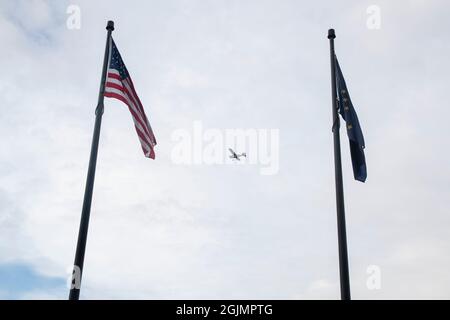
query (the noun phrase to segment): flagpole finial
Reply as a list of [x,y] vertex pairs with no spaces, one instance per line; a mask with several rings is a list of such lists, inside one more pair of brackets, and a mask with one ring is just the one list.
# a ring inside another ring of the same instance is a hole
[[335,31],[334,29],[329,29],[328,32],[328,39],[334,39],[336,38]]
[[107,22],[107,26],[106,29],[109,30],[113,31],[114,29],[114,21],[111,21],[111,20]]

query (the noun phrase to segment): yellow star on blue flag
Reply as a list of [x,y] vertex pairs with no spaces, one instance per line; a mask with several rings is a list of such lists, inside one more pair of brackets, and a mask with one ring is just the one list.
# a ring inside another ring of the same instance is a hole
[[347,134],[349,139],[354,178],[359,181],[365,182],[367,175],[367,170],[365,156],[364,152],[365,144],[363,135],[357,115],[350,98],[345,81],[336,56],[335,55],[336,77],[336,86],[338,110],[342,117],[346,123]]

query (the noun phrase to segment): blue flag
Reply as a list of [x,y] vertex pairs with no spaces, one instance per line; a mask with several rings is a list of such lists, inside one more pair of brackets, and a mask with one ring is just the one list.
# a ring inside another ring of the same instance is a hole
[[339,112],[346,123],[346,129],[350,144],[350,149],[353,169],[354,177],[357,181],[365,182],[367,175],[367,171],[364,151],[365,145],[363,134],[359,122],[358,118],[350,98],[345,81],[336,56],[335,56],[337,95],[337,103]]

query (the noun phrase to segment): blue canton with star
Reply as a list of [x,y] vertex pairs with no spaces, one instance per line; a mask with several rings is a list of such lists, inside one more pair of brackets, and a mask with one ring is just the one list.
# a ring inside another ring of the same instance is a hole
[[111,52],[110,63],[109,68],[118,70],[122,79],[125,79],[129,77],[129,74],[125,65],[117,48],[115,44],[113,39],[111,38],[112,43],[111,48]]

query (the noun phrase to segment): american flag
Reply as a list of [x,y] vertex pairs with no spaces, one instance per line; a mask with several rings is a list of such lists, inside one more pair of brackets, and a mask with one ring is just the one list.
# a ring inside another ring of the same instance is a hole
[[155,159],[154,147],[156,144],[156,140],[139,98],[136,92],[132,81],[127,69],[115,44],[112,38],[111,38],[109,50],[109,60],[105,87],[104,96],[118,99],[126,104],[131,112],[137,134],[144,152],[145,156],[150,158]]

